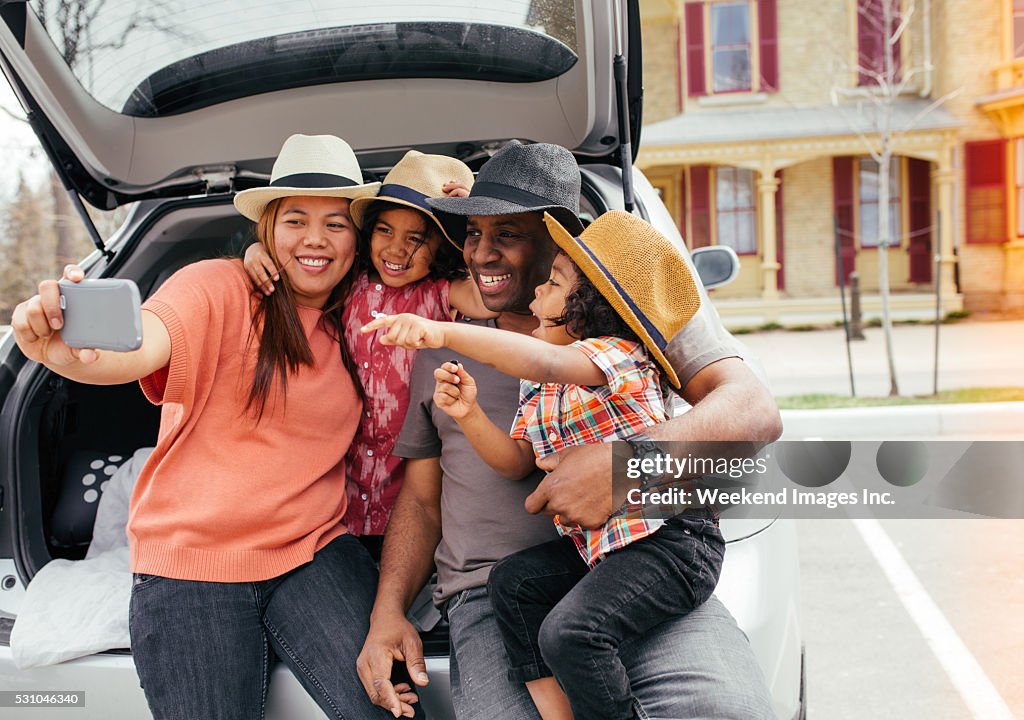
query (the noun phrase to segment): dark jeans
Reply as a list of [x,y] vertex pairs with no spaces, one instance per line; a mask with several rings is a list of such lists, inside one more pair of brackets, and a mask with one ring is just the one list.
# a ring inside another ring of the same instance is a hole
[[525,682],[554,675],[565,690],[575,718],[623,720],[634,717],[632,692],[626,670],[617,652],[622,643],[671,618],[685,615],[711,597],[721,571],[725,542],[709,511],[696,511],[671,519],[655,533],[610,554],[590,571],[570,538],[565,537],[516,553],[499,562],[490,573],[488,591],[508,655],[511,680]]
[[284,662],[328,717],[352,720],[392,718],[391,714],[371,704],[356,674],[355,661],[367,634],[378,573],[367,551],[350,535],[342,535],[317,552],[312,561],[274,579],[259,582],[223,583],[180,580],[137,574],[132,591],[129,622],[133,654],[139,677],[155,720],[262,719],[274,655]]

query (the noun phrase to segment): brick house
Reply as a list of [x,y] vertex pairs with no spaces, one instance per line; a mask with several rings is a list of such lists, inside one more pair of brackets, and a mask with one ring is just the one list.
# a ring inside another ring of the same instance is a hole
[[[660,192],[691,247],[726,243],[740,254],[741,272],[736,282],[716,292],[715,303],[729,324],[822,322],[839,317],[838,280],[858,272],[867,315],[877,314],[879,279],[879,168],[866,143],[878,150],[881,126],[893,127],[888,265],[894,318],[925,317],[934,312],[937,278],[943,310],[1012,311],[1024,309],[1024,0],[921,0],[897,2],[890,32],[884,31],[882,0],[640,0],[644,38],[645,124],[637,164]],[[898,91],[887,105],[876,78],[885,67],[884,43],[901,23],[905,25],[890,55]]]

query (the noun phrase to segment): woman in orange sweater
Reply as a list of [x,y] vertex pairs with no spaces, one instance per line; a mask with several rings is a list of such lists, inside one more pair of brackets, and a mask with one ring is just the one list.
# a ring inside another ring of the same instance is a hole
[[[154,718],[262,718],[273,655],[283,661],[329,717],[378,718],[391,716],[370,703],[355,674],[355,660],[367,631],[378,576],[369,555],[342,523],[346,508],[344,457],[356,429],[362,406],[354,371],[342,338],[341,312],[357,253],[356,232],[348,211],[351,199],[375,195],[379,183],[364,184],[355,154],[336,137],[292,135],[275,163],[269,187],[239,192],[234,205],[257,224],[257,237],[282,270],[280,291],[268,296],[253,291],[240,260],[204,260],[178,271],[142,306],[143,344],[137,352],[121,353],[70,349],[62,340],[58,284],[42,282],[39,294],[17,307],[12,323],[16,340],[27,357],[74,381],[111,385],[139,380],[149,400],[162,406],[160,437],[131,497],[128,532],[134,581],[130,611],[131,649]],[[401,714],[413,718],[416,695],[403,683]],[[71,280],[82,279],[81,269],[69,267],[65,274]]]

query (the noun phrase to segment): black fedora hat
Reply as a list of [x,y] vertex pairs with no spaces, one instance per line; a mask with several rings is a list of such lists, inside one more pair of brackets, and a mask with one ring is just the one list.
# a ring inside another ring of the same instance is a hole
[[578,164],[570,152],[561,146],[543,143],[525,145],[513,139],[483,165],[468,197],[436,198],[427,200],[453,243],[461,249],[466,235],[466,217],[518,214],[530,212],[548,212],[565,228],[578,235],[584,228],[578,216],[581,180]]

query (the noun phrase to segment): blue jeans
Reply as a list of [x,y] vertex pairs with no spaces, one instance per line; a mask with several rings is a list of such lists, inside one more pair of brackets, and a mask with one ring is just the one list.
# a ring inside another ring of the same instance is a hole
[[[666,621],[637,638],[627,639],[620,648],[620,656],[629,677],[636,716],[645,720],[775,720],[766,683],[745,636],[719,600],[714,596],[684,617]],[[478,587],[456,594],[447,604],[451,638],[451,672],[452,696],[457,720],[540,720],[526,686],[508,679],[509,662],[485,587]]]
[[568,536],[515,553],[493,566],[487,587],[510,662],[509,677],[515,682],[527,682],[554,674],[568,697],[574,717],[592,720],[631,720],[635,714],[627,671],[619,657],[618,650],[625,639],[638,636],[667,620],[684,615],[709,599],[717,583],[726,545],[710,510],[697,510],[669,520],[658,531],[608,555],[591,571]]
[[262,718],[274,655],[284,662],[328,717],[349,720],[392,718],[391,714],[371,704],[357,676],[354,664],[367,633],[378,573],[369,555],[353,536],[345,534],[318,551],[312,561],[274,579],[258,582],[222,583],[179,580],[147,575],[136,575],[132,591],[129,622],[133,655],[140,680],[155,720],[217,720]]

